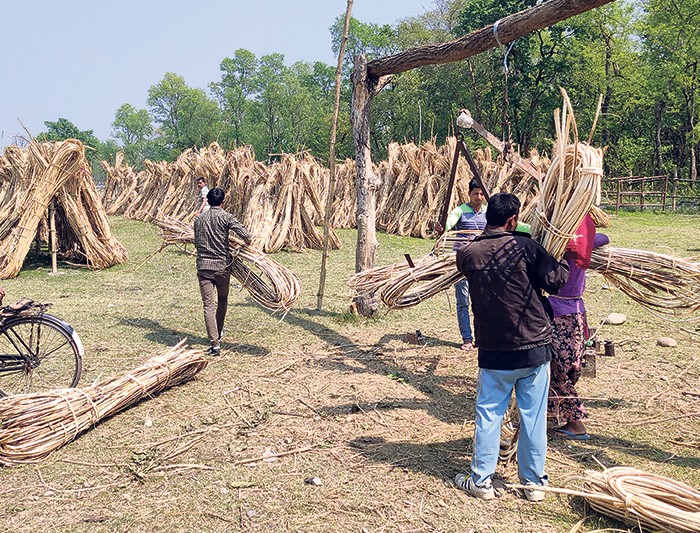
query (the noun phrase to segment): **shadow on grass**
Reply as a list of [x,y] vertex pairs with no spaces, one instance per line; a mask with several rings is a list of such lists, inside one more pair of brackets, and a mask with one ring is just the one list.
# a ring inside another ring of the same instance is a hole
[[[186,337],[188,338],[188,344],[209,346],[209,341],[208,337],[196,335],[192,335],[191,332],[184,332],[164,327],[156,320],[144,318],[130,318],[122,317],[119,322],[123,325],[141,328],[150,331],[144,335],[149,340],[165,346],[170,347],[176,344],[181,340]],[[268,355],[271,351],[267,348],[256,345],[227,342],[226,337],[222,340],[222,350],[259,356]]]
[[[642,458],[652,462],[663,463],[686,468],[700,469],[700,458],[677,455],[670,451],[637,441],[633,441],[617,437],[599,436],[592,433],[592,439],[585,444],[575,441],[557,438],[550,438],[548,444],[552,449],[556,449],[569,458],[576,461],[584,466],[600,470],[600,465],[598,461],[607,467],[634,465],[634,458]],[[621,460],[617,454],[624,454],[631,457],[627,460]],[[615,458],[610,452],[616,450]]]
[[467,438],[437,443],[421,444],[406,442],[388,442],[382,437],[363,436],[349,441],[348,445],[372,462],[390,464],[394,468],[403,468],[448,480],[452,479],[456,473],[465,471],[468,465],[468,455],[472,447],[472,438]]
[[[476,376],[436,375],[435,371],[439,362],[439,355],[418,353],[423,371],[417,373],[400,364],[396,348],[387,346],[390,341],[405,339],[403,335],[392,334],[384,335],[377,343],[370,345],[360,345],[350,338],[312,319],[319,316],[340,317],[338,313],[318,312],[314,309],[294,309],[288,313],[284,320],[291,325],[299,327],[313,334],[337,350],[337,357],[321,358],[315,363],[325,368],[343,373],[374,374],[402,382],[429,396],[428,400],[385,402],[384,409],[403,407],[423,410],[436,419],[449,423],[461,424],[466,419],[471,419],[474,408],[474,400],[462,394],[456,394],[445,386],[449,383],[459,383],[460,389],[464,391],[476,389]],[[351,412],[358,409],[358,404],[347,404],[330,408],[324,408],[324,412]],[[428,338],[425,345],[445,346],[454,347],[455,343],[448,342],[438,339]],[[416,362],[416,351],[422,349],[423,345],[407,345],[406,350],[410,355],[410,361]],[[360,365],[345,364],[344,359],[354,360]],[[373,403],[369,410],[379,408],[379,403]]]
[[[51,273],[52,265],[51,256],[48,254],[42,254],[38,255],[32,254],[26,257],[21,269],[24,272],[47,271],[47,273]],[[89,267],[85,264],[77,262],[67,262],[59,257],[57,263],[57,269],[59,273],[62,271],[89,271]]]

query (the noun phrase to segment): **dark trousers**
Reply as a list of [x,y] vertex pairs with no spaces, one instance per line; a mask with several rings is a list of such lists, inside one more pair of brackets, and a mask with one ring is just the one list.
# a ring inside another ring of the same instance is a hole
[[230,269],[222,271],[200,270],[197,273],[203,304],[205,325],[211,346],[219,346],[219,335],[223,328],[227,309],[227,304],[230,285]]

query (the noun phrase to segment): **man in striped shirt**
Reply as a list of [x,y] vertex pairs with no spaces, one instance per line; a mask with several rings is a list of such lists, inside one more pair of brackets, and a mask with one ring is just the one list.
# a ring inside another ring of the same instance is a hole
[[223,329],[227,306],[233,257],[229,248],[229,234],[231,230],[248,246],[251,242],[251,238],[247,230],[236,218],[221,207],[225,194],[221,188],[212,188],[207,194],[207,200],[210,207],[196,218],[194,224],[194,239],[197,252],[197,275],[203,303],[205,324],[210,343],[208,351],[209,355],[220,355],[220,341],[223,336]]
[[[472,180],[469,184],[469,202],[456,207],[449,215],[446,222],[446,230],[463,231],[462,237],[472,239],[482,232],[486,225],[486,198],[477,180]],[[469,289],[467,280],[464,278],[455,284],[455,295],[459,330],[462,338],[461,350],[471,350],[475,347],[470,323],[469,302]]]

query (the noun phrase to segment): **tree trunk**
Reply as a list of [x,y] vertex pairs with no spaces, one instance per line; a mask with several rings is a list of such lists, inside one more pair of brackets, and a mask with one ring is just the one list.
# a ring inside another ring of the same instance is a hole
[[[357,203],[356,223],[357,227],[356,272],[374,267],[377,246],[375,222],[376,216],[376,192],[381,183],[372,170],[370,140],[370,110],[372,99],[389,81],[389,77],[373,80],[367,77],[367,61],[365,55],[357,55],[355,61],[352,76],[353,89],[351,113],[351,119],[356,155],[356,181]],[[365,316],[370,316],[378,310],[378,304],[373,296],[361,295],[354,299],[357,312]]]
[[[444,43],[422,46],[369,62],[367,66],[367,76],[373,78],[399,73],[422,66],[447,63],[462,60],[498,46],[492,25],[471,33],[459,39]],[[615,0],[550,0],[501,19],[498,26],[498,38],[502,44],[506,44],[524,35],[551,25],[594,8],[610,3]]]
[[661,100],[656,104],[654,113],[655,125],[654,143],[655,153],[655,173],[660,176],[663,172],[663,157],[661,133],[662,129],[662,120],[666,105],[665,101]]

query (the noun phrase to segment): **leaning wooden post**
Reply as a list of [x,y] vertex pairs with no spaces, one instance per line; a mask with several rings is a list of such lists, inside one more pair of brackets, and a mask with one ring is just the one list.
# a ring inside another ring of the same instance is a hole
[[56,223],[55,210],[56,212],[55,198],[52,198],[51,202],[49,206],[49,225],[50,245],[52,265],[52,274],[57,274],[57,240]]
[[318,293],[317,294],[317,310],[321,311],[324,293],[326,274],[326,266],[328,254],[328,247],[330,228],[330,220],[333,201],[336,178],[336,140],[340,98],[341,80],[342,67],[346,44],[348,36],[353,0],[348,0],[347,4],[345,22],[339,50],[335,81],[335,93],[334,108],[331,133],[330,138],[330,150],[329,163],[330,171],[324,218],[324,227],[322,260]]
[[[390,77],[372,78],[367,77],[367,58],[363,55],[359,55],[355,57],[353,73],[351,77],[353,86],[351,114],[351,121],[356,154],[356,185],[357,201],[356,222],[357,228],[356,273],[374,266],[378,244],[376,237],[375,221],[376,217],[376,192],[381,182],[372,169],[370,141],[370,108],[373,97],[390,81]],[[370,316],[378,310],[378,304],[373,295],[359,295],[354,300],[354,308],[363,316]]]

